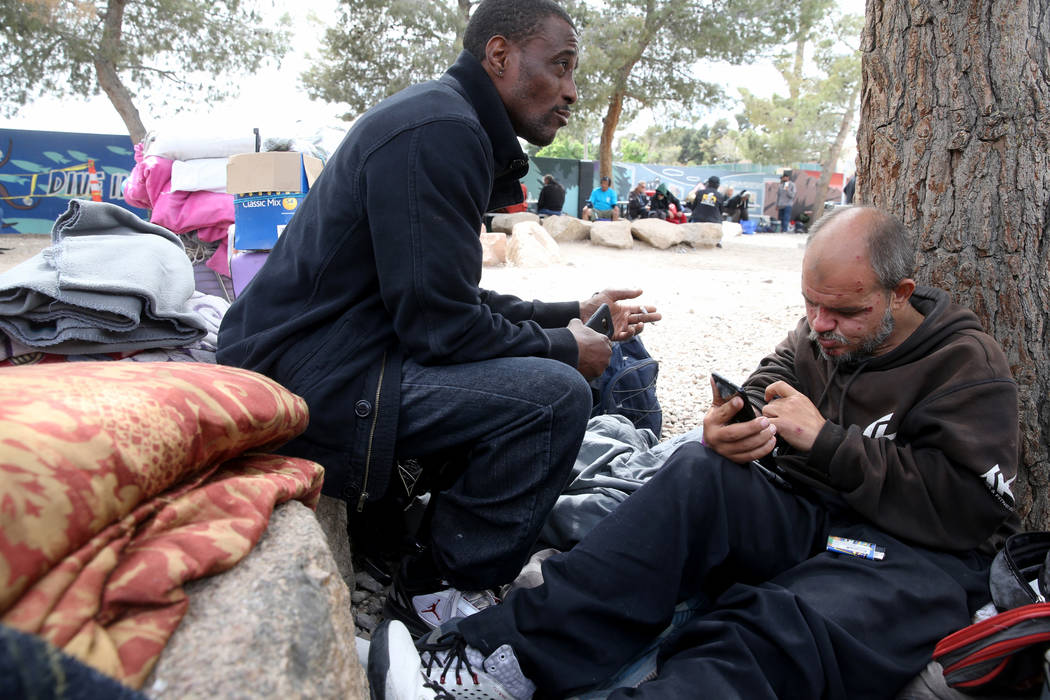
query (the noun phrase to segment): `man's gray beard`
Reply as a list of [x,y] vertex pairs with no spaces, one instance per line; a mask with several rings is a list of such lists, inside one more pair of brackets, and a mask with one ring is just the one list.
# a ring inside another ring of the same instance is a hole
[[822,337],[844,344],[849,341],[842,336],[835,333],[821,334],[811,330],[808,336],[808,340],[815,343],[820,353],[823,358],[839,365],[848,365],[857,364],[873,357],[878,349],[892,333],[895,327],[895,322],[891,308],[887,307],[880,325],[874,334],[865,339],[857,349],[837,356],[829,356],[823,347],[816,343],[817,339]]

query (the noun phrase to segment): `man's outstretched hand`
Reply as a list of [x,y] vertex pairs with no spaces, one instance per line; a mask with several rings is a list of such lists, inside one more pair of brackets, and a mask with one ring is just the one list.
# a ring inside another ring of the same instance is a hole
[[612,339],[618,341],[629,339],[643,330],[645,323],[653,323],[662,319],[662,315],[656,312],[655,307],[648,307],[620,302],[636,299],[643,293],[641,289],[605,289],[580,303],[580,315],[583,322],[587,321],[603,302],[608,304],[612,315],[615,332]]

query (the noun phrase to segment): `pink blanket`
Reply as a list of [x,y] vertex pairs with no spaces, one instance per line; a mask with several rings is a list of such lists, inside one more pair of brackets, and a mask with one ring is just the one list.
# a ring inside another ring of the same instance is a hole
[[220,247],[207,263],[208,267],[226,276],[230,275],[227,257],[226,237],[229,227],[234,221],[233,195],[208,191],[171,191],[172,159],[156,156],[143,156],[141,143],[134,147],[136,164],[129,177],[124,192],[125,199],[130,205],[152,210],[150,221],[179,234],[196,231],[201,241],[223,241]]

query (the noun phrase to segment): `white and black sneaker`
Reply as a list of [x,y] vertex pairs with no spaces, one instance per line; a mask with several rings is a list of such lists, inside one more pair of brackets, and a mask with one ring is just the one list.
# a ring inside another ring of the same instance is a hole
[[472,647],[454,629],[446,632],[435,630],[413,647],[406,627],[397,620],[386,620],[373,633],[368,663],[368,676],[373,700],[471,699],[510,700],[530,700],[536,688],[522,673],[514,653],[509,645],[503,645],[487,657]]
[[498,603],[496,598],[489,590],[475,591],[463,591],[450,587],[433,590],[434,584],[426,586],[432,590],[414,590],[405,584],[403,577],[399,575],[395,579],[384,605],[383,614],[386,619],[397,619],[404,623],[414,638],[418,639],[456,617],[465,617]]
[[415,643],[420,656],[423,675],[433,685],[458,698],[501,700],[530,700],[537,688],[522,672],[512,647],[506,643],[487,656],[469,645],[453,624],[434,631]]
[[372,634],[366,667],[371,700],[448,700],[454,697],[429,680],[422,671],[419,654],[414,646],[412,638],[405,626],[397,620],[386,620],[380,624]]

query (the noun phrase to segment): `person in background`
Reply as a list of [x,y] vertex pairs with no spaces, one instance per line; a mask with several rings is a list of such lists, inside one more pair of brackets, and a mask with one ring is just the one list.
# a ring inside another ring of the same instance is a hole
[[497,209],[496,212],[508,214],[524,212],[528,211],[528,202],[527,204],[528,193],[527,186],[523,183],[519,183],[521,188],[522,198],[521,202]]
[[[609,698],[890,699],[928,663],[937,640],[969,624],[973,613],[990,599],[988,579],[993,552],[1019,527],[1011,485],[1017,476],[1019,441],[1017,390],[1007,358],[973,312],[954,303],[943,290],[918,286],[911,277],[916,246],[896,218],[873,208],[841,208],[818,219],[804,255],[800,284],[807,314],[743,384],[742,394],[716,395],[703,421],[703,440],[686,442],[649,479],[570,550],[544,560],[540,586],[512,591],[502,603],[436,630],[415,648],[398,622],[375,630],[369,661],[371,688],[406,686],[425,690],[411,698],[450,697],[490,698],[569,697],[610,677],[668,628],[678,603],[690,600],[695,612],[661,640],[656,673],[636,687],[613,690]],[[733,422],[747,401],[759,406],[757,418]],[[763,471],[751,460],[768,459]]]
[[724,210],[727,216],[729,221],[736,222],[745,221],[749,219],[748,209],[750,197],[750,193],[745,189],[738,193],[733,195],[731,189],[727,191],[727,199],[724,206]]
[[719,176],[711,175],[705,183],[703,189],[695,190],[693,206],[690,217],[690,222],[722,223],[723,219],[723,207],[725,199],[723,194],[718,190],[720,182]]
[[844,186],[843,190],[844,200],[845,204],[850,205],[852,204],[854,200],[856,181],[856,176],[854,172],[850,177]]
[[628,201],[628,218],[632,220],[648,218],[650,215],[650,201],[646,191],[646,181],[639,181],[635,187],[629,194]]
[[792,211],[796,194],[796,186],[792,181],[789,173],[785,172],[781,177],[777,191],[776,202],[776,206],[780,223],[780,232],[789,232],[792,216]]
[[666,183],[659,183],[655,191],[650,204],[652,212],[658,217],[665,220],[671,217],[671,205],[673,204],[677,211],[681,211],[681,203],[678,199],[667,187]]
[[616,191],[611,188],[611,180],[609,176],[603,175],[600,179],[600,186],[592,190],[587,203],[583,209],[583,219],[594,221],[601,219],[616,221],[619,219],[619,210]]
[[537,213],[542,216],[556,216],[561,215],[564,204],[565,196],[565,188],[550,174],[546,174],[543,179],[543,186],[539,194],[537,204]]

